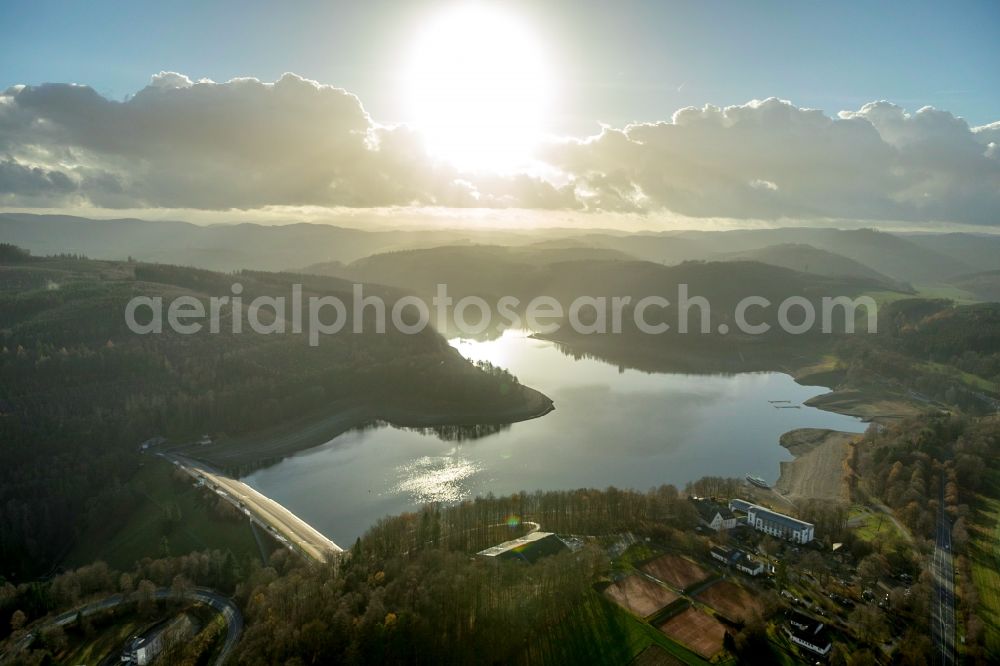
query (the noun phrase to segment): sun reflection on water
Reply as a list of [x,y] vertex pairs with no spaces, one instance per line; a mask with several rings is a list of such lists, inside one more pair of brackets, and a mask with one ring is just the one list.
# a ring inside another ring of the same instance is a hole
[[397,468],[397,474],[401,479],[393,489],[397,493],[405,493],[410,495],[416,503],[443,502],[455,502],[469,497],[471,492],[465,481],[483,469],[483,464],[468,459],[450,456],[424,456]]

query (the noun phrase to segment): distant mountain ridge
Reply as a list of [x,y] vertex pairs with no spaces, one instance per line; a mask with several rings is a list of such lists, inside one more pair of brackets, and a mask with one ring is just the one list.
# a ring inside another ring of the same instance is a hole
[[831,277],[859,277],[884,282],[887,287],[895,289],[907,289],[908,285],[903,284],[861,263],[840,255],[805,244],[779,244],[757,249],[730,253],[716,257],[725,260],[748,260],[786,268],[804,273],[809,273]]
[[775,302],[792,295],[811,297],[857,294],[866,291],[887,288],[883,277],[827,276],[746,260],[719,262],[690,261],[669,266],[602,251],[574,248],[567,252],[556,249],[510,248],[491,246],[445,246],[373,255],[341,267],[339,277],[403,289],[424,297],[433,297],[438,284],[447,284],[452,298],[472,295],[491,300],[508,294],[524,301],[541,295],[554,297],[567,304],[579,296],[631,296],[635,301],[649,295],[664,296],[674,301],[680,284],[689,285],[691,295],[705,296],[720,311],[731,310],[740,299],[750,295],[767,297]]
[[[990,240],[999,251],[990,266],[988,256],[982,256],[974,263],[963,261],[933,248],[930,241],[917,242],[910,238],[890,233],[866,229],[850,230],[793,227],[789,228],[719,231],[688,231],[658,234],[641,233],[624,237],[606,234],[585,234],[565,239],[571,242],[624,251],[638,258],[661,263],[672,264],[691,259],[716,260],[743,253],[760,251],[770,246],[785,245],[807,245],[822,251],[838,255],[897,281],[919,283],[943,281],[960,274],[1000,267],[1000,237]],[[547,246],[557,246],[557,241],[548,241]]]
[[986,301],[1000,302],[1000,270],[988,271],[958,277],[953,280],[952,285],[969,292],[977,298]]
[[122,260],[130,256],[142,261],[191,266],[220,271],[247,269],[279,271],[330,261],[348,262],[377,253],[403,249],[476,243],[528,244],[538,240],[538,235],[511,230],[366,230],[315,223],[296,223],[285,225],[266,225],[251,223],[200,225],[179,221],[154,221],[135,218],[97,219],[63,215],[40,215],[20,213],[0,213],[0,240],[28,249],[36,255],[78,254],[97,259]]
[[503,245],[545,251],[559,250],[572,257],[571,250],[603,251],[663,264],[677,264],[685,261],[747,259],[827,275],[839,274],[914,284],[940,283],[978,272],[1000,269],[1000,236],[984,234],[909,234],[884,232],[868,229],[845,230],[805,227],[720,231],[674,231],[629,233],[589,229],[548,228],[535,230],[501,229],[367,230],[311,223],[272,226],[251,223],[200,225],[179,221],[154,221],[131,218],[102,220],[71,216],[0,213],[0,240],[27,248],[37,255],[64,253],[82,254],[93,258],[122,259],[130,255],[141,261],[186,265],[225,271],[247,268],[263,270],[299,270],[306,266],[317,272],[332,271],[336,261],[345,264],[386,252],[446,246]]

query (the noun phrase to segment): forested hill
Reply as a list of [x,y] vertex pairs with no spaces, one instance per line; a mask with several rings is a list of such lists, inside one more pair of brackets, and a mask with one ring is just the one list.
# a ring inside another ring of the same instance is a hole
[[849,276],[859,277],[884,283],[888,289],[906,288],[907,286],[877,271],[862,263],[834,253],[805,244],[778,244],[719,256],[718,260],[754,261],[787,268],[805,273],[810,273],[832,277]]
[[339,270],[341,276],[392,286],[428,296],[434,295],[438,283],[446,283],[452,296],[471,294],[487,298],[508,295],[524,298],[546,295],[569,300],[578,296],[613,295],[639,297],[647,295],[676,296],[678,284],[688,284],[692,295],[699,294],[718,301],[713,307],[732,308],[739,299],[749,295],[779,298],[795,294],[848,295],[886,287],[885,279],[877,276],[828,276],[806,273],[754,261],[687,262],[672,266],[637,260],[622,254],[592,248],[538,249],[485,246],[445,246],[435,248],[401,251],[376,255],[359,260]]
[[[93,520],[119,520],[129,508],[120,484],[135,471],[137,443],[160,434],[179,442],[202,434],[237,434],[326,410],[344,401],[367,402],[383,408],[432,414],[442,423],[462,423],[494,409],[497,419],[510,420],[539,397],[501,369],[472,366],[431,329],[405,336],[389,326],[386,333],[352,334],[350,322],[341,334],[324,336],[318,346],[310,346],[305,335],[260,335],[249,331],[234,335],[224,322],[220,333],[172,334],[136,335],[126,328],[125,305],[136,294],[161,297],[227,295],[233,282],[241,282],[247,302],[256,295],[286,295],[297,276],[261,273],[223,274],[185,268],[62,257],[34,259],[7,245],[0,255],[0,459],[0,571],[40,574],[53,565]],[[343,281],[303,277],[305,296],[321,293],[347,297]]]

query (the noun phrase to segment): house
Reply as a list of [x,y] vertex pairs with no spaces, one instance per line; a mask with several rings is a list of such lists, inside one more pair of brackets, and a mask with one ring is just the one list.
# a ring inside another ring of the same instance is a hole
[[207,434],[203,434],[201,438],[197,443],[201,446],[206,446],[212,444],[212,438]]
[[744,554],[744,557],[735,565],[736,569],[751,576],[757,576],[763,574],[765,570],[764,564],[760,561],[752,558],[748,555]]
[[785,630],[792,642],[820,656],[826,656],[832,648],[832,643],[825,625],[821,622],[796,611],[791,611],[788,616],[788,623]]
[[718,546],[713,546],[710,550],[710,556],[729,567],[736,566],[747,556],[745,552],[739,549],[733,548],[725,548]]
[[710,550],[710,556],[714,559],[724,564],[728,565],[729,561],[730,553],[729,549],[727,549],[717,546],[713,546]]
[[691,502],[697,511],[702,524],[716,531],[732,529],[736,527],[736,516],[726,507],[710,500],[699,498],[690,498]]
[[809,543],[815,538],[814,525],[751,503],[735,499],[730,501],[730,509],[746,513],[746,524],[757,530],[773,536],[801,544]]
[[479,552],[478,556],[495,561],[502,560],[515,560],[532,563],[543,557],[570,550],[558,536],[553,533],[541,532],[537,531],[519,538],[507,541]]
[[725,548],[718,546],[713,546],[710,550],[710,556],[714,559],[727,566],[735,568],[739,571],[754,576],[764,573],[765,568],[763,563],[753,558],[746,552],[737,548]]

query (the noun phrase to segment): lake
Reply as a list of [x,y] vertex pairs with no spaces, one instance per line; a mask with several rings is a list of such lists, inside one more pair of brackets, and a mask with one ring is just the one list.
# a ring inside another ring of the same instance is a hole
[[[514,424],[496,433],[460,442],[443,440],[434,433],[384,426],[349,432],[246,476],[243,480],[287,507],[344,548],[379,518],[409,510],[424,502],[453,502],[491,492],[498,495],[526,490],[616,486],[644,490],[667,482],[682,488],[686,482],[708,475],[741,477],[750,472],[773,483],[779,475],[779,463],[793,458],[779,443],[780,434],[795,428],[813,427],[862,432],[867,425],[859,420],[801,405],[827,388],[798,385],[786,374],[769,372],[728,375],[651,373],[621,368],[593,358],[576,359],[564,353],[556,343],[529,338],[526,333],[509,331],[493,341],[451,340],[451,344],[470,360],[487,360],[514,373],[522,383],[542,391],[554,401],[556,410],[538,419]],[[777,409],[769,400],[786,400],[799,409]]]

